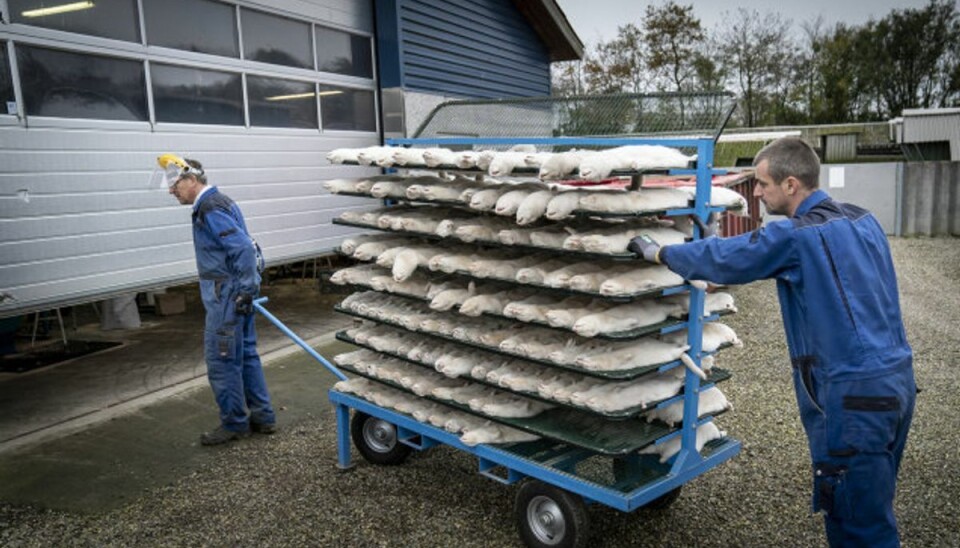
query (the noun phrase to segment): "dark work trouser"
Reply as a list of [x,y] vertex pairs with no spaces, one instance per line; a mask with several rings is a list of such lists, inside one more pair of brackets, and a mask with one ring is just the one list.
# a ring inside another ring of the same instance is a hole
[[206,311],[204,343],[209,382],[220,410],[220,420],[223,427],[232,431],[245,431],[249,429],[249,421],[264,424],[273,424],[275,420],[259,356],[256,349],[256,334],[253,315],[237,315],[235,311],[236,287],[231,280],[218,280],[200,279],[201,294]]
[[862,547],[879,548],[900,546],[893,508],[897,475],[913,413],[916,391],[911,361],[887,374],[867,379],[827,381],[824,369],[812,359],[794,359],[794,383],[802,422],[807,434],[813,465],[813,512],[821,511],[824,515],[827,537],[831,547]]

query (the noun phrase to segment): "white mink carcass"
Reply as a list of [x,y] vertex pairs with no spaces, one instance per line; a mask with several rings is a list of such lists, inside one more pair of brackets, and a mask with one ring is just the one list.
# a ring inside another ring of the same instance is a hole
[[508,280],[514,280],[518,270],[534,265],[543,260],[543,257],[538,255],[528,255],[522,257],[509,259],[505,258],[481,259],[474,262],[469,266],[469,272],[474,276],[480,278],[492,278]]
[[494,211],[497,215],[506,216],[511,216],[515,215],[520,205],[526,197],[535,191],[529,188],[517,188],[509,191],[501,195],[497,200]]
[[481,151],[469,150],[457,152],[455,155],[455,164],[458,169],[470,169],[476,167],[480,152]]
[[555,195],[555,191],[547,189],[534,192],[525,197],[518,207],[516,214],[517,223],[521,225],[528,225],[543,217],[546,212],[548,204]]
[[660,228],[652,227],[648,228],[638,227],[633,227],[617,233],[583,235],[580,240],[583,250],[596,253],[626,253],[628,245],[631,239],[641,234],[647,234],[662,246],[678,244],[685,242],[685,235],[680,231],[670,228]]
[[434,365],[435,369],[446,376],[453,378],[468,375],[476,364],[477,357],[475,351],[469,350],[462,350],[440,356],[436,361]]
[[[733,329],[726,325],[718,322],[709,322],[703,324],[702,337],[702,351],[707,352],[714,352],[721,346],[728,345],[732,345],[736,347],[742,347],[743,343],[737,336]],[[661,339],[670,342],[678,344],[685,344],[687,340],[687,331],[678,331],[661,336]]]
[[689,166],[690,162],[696,159],[696,156],[687,156],[680,151],[674,148],[656,145],[642,145],[634,149],[630,168],[638,170],[657,168],[685,168]]
[[680,306],[675,304],[643,301],[616,306],[600,312],[581,317],[574,325],[572,329],[581,336],[591,337],[601,333],[606,334],[615,333],[637,328],[649,326],[665,321],[671,313],[680,310]]
[[428,286],[429,280],[426,276],[422,275],[411,277],[401,282],[396,281],[392,276],[379,276],[373,277],[370,281],[370,286],[377,291],[384,291],[388,293],[393,293],[413,296],[425,299]]
[[572,290],[594,293],[599,292],[600,286],[612,276],[616,276],[630,271],[635,268],[631,265],[615,265],[596,271],[575,275],[569,278],[567,286]]
[[432,298],[429,305],[432,310],[443,311],[449,310],[460,305],[467,299],[473,296],[476,290],[473,282],[471,282],[466,289],[451,289],[440,292]]
[[616,147],[616,148],[600,151],[596,151],[585,155],[581,160],[579,166],[579,175],[581,179],[598,180],[606,178],[615,170],[625,170],[631,168],[631,161],[629,147]]
[[661,211],[686,207],[688,202],[688,194],[682,190],[671,188],[646,188],[638,191],[604,192],[595,192],[581,198],[580,207],[584,210],[598,212],[621,213],[636,213],[650,211]]
[[[464,179],[460,179],[452,181],[445,181],[434,184],[423,184],[419,185],[419,194],[418,198],[426,200],[460,202],[463,192],[469,189],[475,188],[477,183]],[[408,189],[407,196],[410,197],[410,189]]]
[[469,203],[469,208],[481,211],[489,211],[495,208],[497,202],[501,196],[511,190],[510,186],[506,185],[497,185],[491,188],[487,188],[479,189],[471,195]]
[[405,198],[407,189],[410,185],[410,182],[398,177],[399,180],[376,181],[370,188],[369,194],[376,198]]
[[377,164],[384,159],[392,155],[393,148],[388,146],[372,146],[360,150],[357,155],[357,162],[361,165],[370,165]]
[[585,352],[575,358],[576,365],[591,371],[610,371],[630,369],[668,363],[680,359],[681,355],[689,349],[689,345],[684,342],[665,341],[652,338],[643,338],[625,342],[613,342],[592,352]]
[[396,253],[390,266],[394,279],[399,282],[408,279],[416,270],[419,267],[428,265],[431,258],[438,254],[440,250],[433,246],[416,247],[402,248]]
[[[706,293],[704,301],[704,316],[709,316],[716,313],[736,313],[737,311],[732,295],[725,292],[717,292],[713,293]],[[675,303],[681,306],[683,314],[689,314],[689,309],[690,297],[686,294],[680,294],[667,297],[662,300]]]
[[525,158],[529,153],[523,152],[508,151],[506,152],[499,152],[495,154],[487,169],[488,173],[492,176],[505,176],[510,174],[517,167],[526,167]]
[[[666,442],[658,445],[655,444],[644,448],[638,452],[642,454],[660,454],[660,463],[664,463],[681,450],[682,436],[676,436]],[[699,451],[710,441],[724,437],[726,434],[722,431],[711,421],[698,427],[696,431],[696,442],[697,450]]]
[[333,387],[333,389],[339,392],[347,394],[354,394],[363,397],[363,395],[369,393],[375,388],[375,382],[365,378],[355,378],[337,382]]
[[433,391],[432,395],[439,399],[452,401],[464,405],[469,405],[469,401],[475,398],[483,397],[498,393],[494,388],[475,383],[467,383],[465,386],[457,388],[440,388]]
[[376,358],[377,354],[367,349],[362,349],[360,350],[339,354],[334,357],[334,361],[337,365],[344,366],[353,366],[360,362]]
[[477,398],[470,402],[471,408],[488,416],[510,418],[525,418],[535,416],[554,407],[553,405],[518,396],[508,395],[502,395],[497,397]]
[[610,306],[601,300],[595,300],[588,297],[570,297],[558,303],[550,310],[546,314],[546,320],[552,327],[567,328],[572,328],[578,319],[584,316],[602,311]]
[[552,220],[561,220],[567,218],[576,210],[580,208],[581,199],[593,193],[590,191],[568,190],[558,192],[549,202],[545,214],[546,218]]
[[558,301],[555,296],[547,294],[535,294],[527,298],[521,300],[508,303],[503,310],[503,315],[525,322],[537,321],[546,322],[546,314]]
[[357,187],[361,180],[357,179],[334,179],[323,182],[323,187],[332,194],[337,194],[347,192],[353,193],[358,192]]
[[[698,418],[708,415],[716,414],[731,408],[731,404],[723,393],[715,386],[710,388],[699,393],[698,410]],[[646,415],[647,422],[651,422],[658,419],[672,427],[678,423],[682,423],[684,410],[684,401],[680,400],[664,407],[651,410]]]
[[651,265],[636,268],[628,272],[615,275],[601,283],[599,290],[601,294],[610,296],[627,295],[658,288],[664,288],[682,285],[684,281],[682,277],[662,265]]
[[453,273],[459,271],[467,272],[471,263],[482,258],[482,256],[476,254],[460,253],[439,253],[432,257],[428,262],[428,268],[433,271],[440,271],[446,273]]
[[645,376],[633,381],[607,383],[601,388],[594,389],[588,397],[581,396],[580,400],[587,407],[597,412],[615,412],[638,407],[645,407],[649,404],[667,399],[679,393],[684,383],[684,368],[675,368],[669,371],[655,375]]
[[462,241],[468,243],[476,241],[494,242],[498,241],[498,235],[500,231],[512,225],[509,220],[485,217],[480,217],[460,224],[454,231],[455,236]]
[[[609,384],[610,382],[595,378],[583,376],[572,383],[556,387],[553,391],[551,399],[560,403],[574,403],[573,399],[575,395],[587,392]],[[579,402],[575,404],[581,405]]]
[[446,431],[457,434],[470,429],[482,428],[490,422],[486,419],[474,416],[467,413],[462,413],[456,417],[447,421],[443,426]]
[[333,150],[326,155],[326,159],[332,164],[354,163],[358,163],[358,154],[364,149],[360,148],[339,148]]
[[[739,193],[729,188],[720,186],[711,186],[711,193],[709,205],[729,208],[731,212],[739,216],[745,217],[749,217],[749,210],[748,203],[745,197]],[[679,187],[689,195],[690,200],[696,199],[696,186]]]
[[544,280],[548,274],[569,265],[569,263],[561,259],[551,259],[536,265],[519,269],[516,274],[515,279],[519,282],[526,283],[543,284]]
[[565,227],[546,227],[544,228],[535,230],[530,233],[530,238],[531,244],[535,246],[562,249],[565,240],[575,232],[573,230]]
[[382,238],[369,240],[357,245],[352,254],[353,258],[363,261],[371,261],[377,259],[381,254],[394,247],[409,242],[407,238],[400,238],[395,237],[391,238]]
[[589,152],[574,149],[569,151],[554,154],[541,163],[538,176],[542,180],[549,180],[558,179],[573,173],[579,166],[582,157]]
[[530,234],[533,232],[541,229],[535,228],[517,228],[515,229],[510,229],[502,230],[498,233],[497,237],[500,242],[506,245],[532,245]]
[[545,152],[529,152],[524,157],[524,164],[528,167],[534,167],[538,168],[548,159],[553,156],[553,153]]
[[600,271],[604,268],[604,265],[593,261],[583,261],[568,265],[552,271],[544,277],[542,284],[552,287],[559,288],[568,287],[569,280],[574,276],[584,274]]
[[331,276],[330,281],[335,284],[342,285],[368,285],[373,278],[383,273],[383,271],[375,266],[367,264],[347,268],[339,270]]
[[373,242],[385,239],[392,239],[392,236],[385,236],[382,234],[359,234],[354,236],[351,236],[342,241],[340,245],[340,252],[351,257],[358,245],[369,242]]
[[474,446],[480,444],[494,444],[513,443],[539,440],[539,436],[506,426],[491,423],[485,426],[478,428],[467,429],[460,437],[461,442],[468,446]]
[[401,166],[414,165],[425,165],[424,155],[425,149],[419,148],[413,148],[397,147],[392,154],[392,161],[393,165]]
[[524,298],[526,294],[511,290],[481,295],[475,295],[464,301],[460,306],[460,313],[466,316],[478,317],[485,313],[492,314],[503,314],[503,307],[512,300]]
[[423,151],[424,164],[429,167],[438,167],[442,166],[449,167],[455,167],[457,159],[456,153],[448,149],[442,148],[428,148]]
[[575,337],[568,340],[566,344],[561,348],[555,350],[546,357],[551,362],[563,365],[574,365],[579,357],[602,351],[607,348],[612,344],[610,341]]

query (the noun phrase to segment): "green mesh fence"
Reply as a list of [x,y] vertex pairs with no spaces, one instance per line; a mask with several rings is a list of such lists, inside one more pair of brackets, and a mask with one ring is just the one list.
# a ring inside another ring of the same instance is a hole
[[735,95],[729,92],[699,92],[692,93],[625,94],[563,97],[543,97],[501,100],[469,100],[445,102],[434,109],[414,134],[415,138],[462,137],[487,138],[532,137],[605,137],[620,136],[663,137],[674,136],[718,138],[736,105]]

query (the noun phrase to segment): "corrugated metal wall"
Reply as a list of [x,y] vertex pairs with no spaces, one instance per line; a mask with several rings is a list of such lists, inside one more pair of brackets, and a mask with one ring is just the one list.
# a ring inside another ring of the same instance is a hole
[[902,234],[910,236],[916,235],[935,236],[960,236],[960,162],[908,162],[903,165],[903,181],[901,214]]
[[910,111],[905,111],[903,116],[902,139],[903,143],[920,143],[942,141],[950,142],[951,160],[960,162],[960,109],[943,109],[943,113],[938,114],[934,109],[927,114],[911,114]]
[[510,0],[396,0],[399,6],[402,73],[402,86],[407,89],[459,96],[491,98],[550,95],[550,67],[548,51]]
[[[210,181],[241,204],[250,230],[260,243],[269,262],[276,264],[325,253],[335,247],[349,229],[329,224],[343,209],[372,207],[369,199],[328,196],[321,186],[323,180],[375,172],[354,167],[330,166],[324,156],[332,148],[366,146],[379,142],[377,132],[359,132],[200,126],[153,126],[149,124],[75,120],[32,119],[20,124],[14,116],[0,121],[0,290],[14,299],[0,299],[0,317],[79,302],[85,302],[113,294],[187,282],[196,278],[189,208],[181,205],[163,189],[149,189],[148,180],[158,154],[166,151],[187,154],[203,162]],[[372,32],[372,9],[369,3],[346,0],[290,0],[276,4],[291,13],[314,19],[321,17],[341,28]]]

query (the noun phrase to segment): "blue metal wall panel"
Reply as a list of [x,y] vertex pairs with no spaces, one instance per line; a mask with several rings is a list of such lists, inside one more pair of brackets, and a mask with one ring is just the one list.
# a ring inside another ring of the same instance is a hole
[[399,9],[400,41],[403,85],[405,89],[452,95],[489,98],[550,95],[550,63],[547,49],[510,0],[397,0]]

